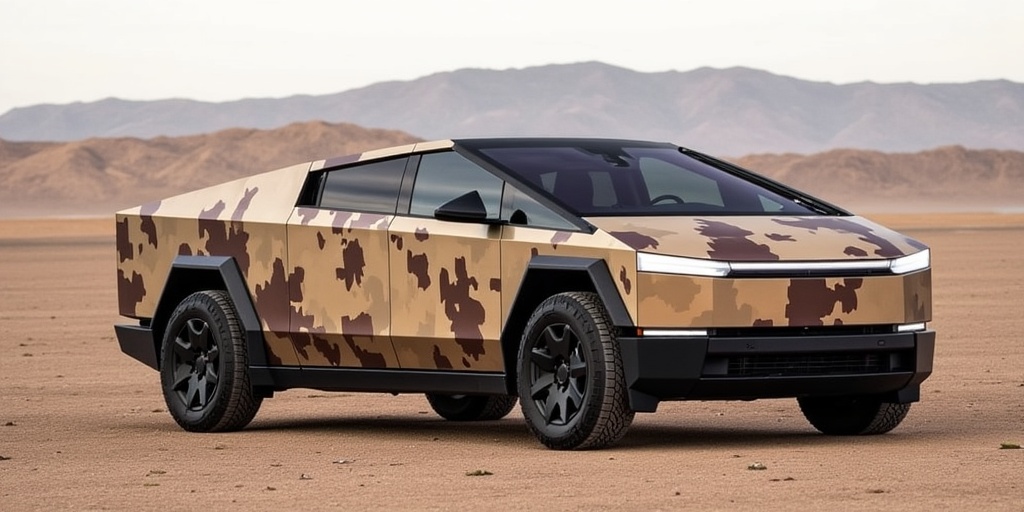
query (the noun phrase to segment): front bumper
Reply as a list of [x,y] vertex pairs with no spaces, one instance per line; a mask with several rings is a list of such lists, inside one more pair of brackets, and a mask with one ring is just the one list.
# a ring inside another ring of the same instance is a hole
[[830,395],[887,395],[887,401],[902,403],[919,400],[919,386],[932,372],[935,336],[934,330],[903,333],[763,337],[619,337],[619,342],[631,406],[636,411],[653,412],[661,400],[737,400]]

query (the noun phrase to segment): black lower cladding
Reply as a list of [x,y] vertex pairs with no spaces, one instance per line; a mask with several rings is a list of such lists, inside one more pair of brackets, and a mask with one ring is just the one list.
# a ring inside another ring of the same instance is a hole
[[506,395],[505,375],[501,373],[467,372],[428,370],[373,369],[340,367],[309,367],[297,368],[272,367],[263,369],[269,372],[278,389],[307,388],[329,391],[356,391],[402,393],[470,394],[479,395]]
[[767,337],[619,337],[627,384],[630,391],[631,406],[638,411],[654,411],[659,401],[691,399],[717,400],[772,398],[830,395],[890,394],[895,402],[917,401],[917,386],[931,374],[935,335],[933,331],[901,333]]
[[154,369],[159,369],[159,360],[157,355],[152,331],[148,326],[119,324],[114,326],[117,339],[122,352]]

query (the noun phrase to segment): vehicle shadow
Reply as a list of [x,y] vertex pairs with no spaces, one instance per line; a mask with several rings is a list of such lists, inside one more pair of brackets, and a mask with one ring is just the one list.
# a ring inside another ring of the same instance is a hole
[[[399,416],[346,418],[342,417],[330,417],[303,419],[269,419],[255,422],[244,430],[248,432],[300,432],[307,434],[388,437],[403,441],[434,440],[515,445],[544,449],[536,440],[520,418],[508,418],[496,421],[472,422],[457,422],[447,421],[432,415],[415,417]],[[903,433],[897,431],[881,436],[826,436],[809,429],[781,430],[777,428],[760,428],[756,425],[716,427],[635,423],[623,439],[616,444],[616,448],[637,449],[660,448],[696,449],[711,448],[733,448],[745,450],[784,447],[795,448],[840,445],[904,443],[911,438],[916,440],[933,439],[940,433],[913,431]]]

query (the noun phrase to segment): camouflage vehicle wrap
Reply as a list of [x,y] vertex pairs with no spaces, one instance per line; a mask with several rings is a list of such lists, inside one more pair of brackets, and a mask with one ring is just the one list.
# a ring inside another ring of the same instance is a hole
[[[297,165],[124,210],[116,214],[118,312],[138,322],[115,326],[122,351],[160,371],[171,413],[186,430],[240,429],[255,413],[261,399],[286,388],[427,393],[435,410],[448,419],[493,419],[507,414],[518,395],[531,429],[550,448],[587,448],[611,444],[626,431],[580,417],[591,407],[611,404],[622,420],[637,411],[654,411],[661,400],[798,397],[812,425],[827,433],[878,433],[896,427],[930,372],[935,334],[925,328],[932,315],[929,250],[917,241],[711,157],[666,144],[583,139],[476,139],[423,143]],[[721,180],[714,188],[693,178],[675,192],[657,196],[654,186],[660,172],[670,162]],[[627,176],[619,169],[632,169],[652,187],[631,207],[622,188],[599,188]],[[863,404],[866,396],[871,414],[835,426],[837,405]],[[248,398],[248,408],[233,413],[210,412],[229,391]],[[570,169],[595,155],[599,163],[564,178],[549,166],[562,162]],[[749,186],[756,186],[754,211],[730,211]],[[231,364],[244,364],[245,382],[224,381]],[[714,198],[693,198],[692,189],[713,190]],[[566,148],[564,159],[532,163]],[[593,365],[603,361],[616,377],[612,379]],[[581,188],[583,203],[572,201]]]

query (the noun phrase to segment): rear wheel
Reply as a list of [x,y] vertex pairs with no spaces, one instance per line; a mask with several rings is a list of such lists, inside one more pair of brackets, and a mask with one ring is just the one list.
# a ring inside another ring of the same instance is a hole
[[168,323],[162,346],[161,381],[163,393],[170,414],[184,430],[199,432],[229,431],[241,429],[253,419],[263,399],[255,395],[249,380],[245,338],[234,305],[225,291],[200,291],[186,297],[173,312]]
[[830,435],[874,435],[886,433],[897,427],[908,414],[911,404],[901,404],[885,402],[873,396],[845,397],[806,397],[798,399],[799,406],[806,419],[820,432]]
[[612,324],[596,293],[572,292],[558,294],[548,298],[538,306],[528,321],[519,352],[518,385],[521,407],[529,428],[545,446],[555,449],[590,449],[608,446],[624,436],[635,414],[629,407],[621,359]]
[[501,419],[511,412],[517,402],[517,397],[513,396],[493,395],[444,395],[427,393],[426,397],[433,410],[443,418],[453,421],[487,421]]

